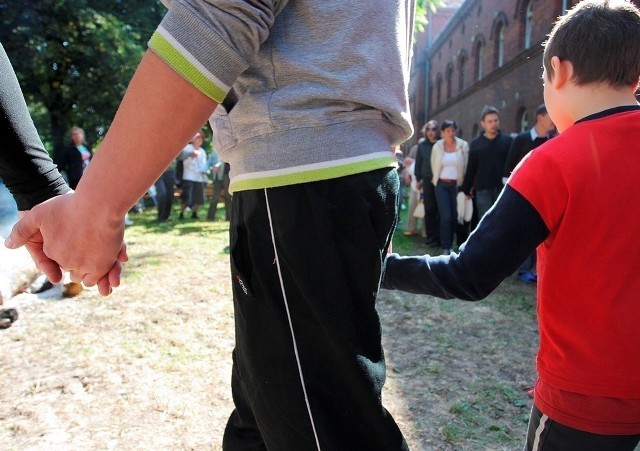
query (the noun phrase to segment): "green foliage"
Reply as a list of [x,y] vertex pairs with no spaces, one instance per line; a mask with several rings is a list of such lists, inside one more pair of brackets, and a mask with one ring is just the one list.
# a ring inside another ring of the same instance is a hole
[[84,128],[89,142],[94,142],[105,133],[136,67],[146,47],[146,42],[161,19],[165,9],[158,0],[95,2],[84,0],[23,0],[19,2],[0,0],[0,39],[14,66],[38,130],[48,147],[62,145],[69,128],[75,124]]
[[445,5],[446,1],[444,0],[417,0],[416,5],[416,14],[414,30],[419,32],[423,31],[426,24],[427,23],[428,11],[435,12],[437,7],[441,7]]

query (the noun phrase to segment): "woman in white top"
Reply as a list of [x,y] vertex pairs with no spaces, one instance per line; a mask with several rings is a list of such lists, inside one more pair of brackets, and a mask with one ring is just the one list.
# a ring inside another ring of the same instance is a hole
[[201,147],[205,137],[203,132],[200,131],[195,134],[190,143],[182,152],[181,156],[183,159],[183,168],[181,200],[179,219],[184,219],[184,212],[186,207],[190,207],[192,211],[192,219],[198,219],[198,209],[204,202],[204,189],[207,182],[206,167],[207,158],[205,150]]
[[458,189],[462,184],[466,170],[469,151],[468,142],[456,137],[457,125],[454,120],[445,120],[441,126],[441,139],[434,144],[431,156],[431,164],[433,172],[432,182],[435,187],[435,194],[440,216],[440,238],[444,255],[450,254],[453,246],[453,236],[457,221],[456,197]]

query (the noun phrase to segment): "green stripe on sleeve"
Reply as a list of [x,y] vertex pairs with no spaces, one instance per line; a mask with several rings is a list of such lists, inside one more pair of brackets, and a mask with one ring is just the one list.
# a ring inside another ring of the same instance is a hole
[[152,49],[177,72],[196,88],[210,98],[219,103],[223,101],[227,94],[227,92],[219,87],[208,78],[190,62],[188,58],[175,49],[157,30],[150,39],[148,45]]

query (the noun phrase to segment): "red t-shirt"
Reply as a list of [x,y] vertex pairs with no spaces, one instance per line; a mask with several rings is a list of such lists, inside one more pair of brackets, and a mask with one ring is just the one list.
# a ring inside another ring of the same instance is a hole
[[[540,348],[536,359],[540,382],[536,405],[553,419],[577,428],[597,433],[640,433],[640,254],[638,247],[640,232],[640,195],[637,187],[640,182],[640,108],[625,108],[608,111],[586,118],[530,153],[515,170],[509,182],[539,213],[551,233],[538,249],[538,315],[540,331]],[[627,403],[622,415],[617,407],[621,400]],[[585,398],[589,406],[574,399],[573,395]]]

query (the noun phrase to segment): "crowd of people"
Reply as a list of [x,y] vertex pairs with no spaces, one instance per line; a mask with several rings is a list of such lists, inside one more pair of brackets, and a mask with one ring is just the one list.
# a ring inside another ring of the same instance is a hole
[[[558,132],[543,103],[536,108],[534,127],[519,134],[507,134],[500,129],[500,111],[495,107],[486,105],[480,113],[479,122],[482,131],[469,142],[456,136],[458,127],[454,120],[448,119],[440,123],[435,120],[428,120],[421,129],[422,136],[405,157],[401,172],[409,189],[408,198],[407,224],[404,231],[404,236],[421,236],[428,246],[438,248],[443,255],[448,255],[466,241],[470,232],[494,204],[512,172],[520,161],[527,153],[554,136]],[[525,282],[536,282],[535,255],[531,254],[518,270],[518,277]],[[417,217],[422,219],[422,231],[417,228]]]

